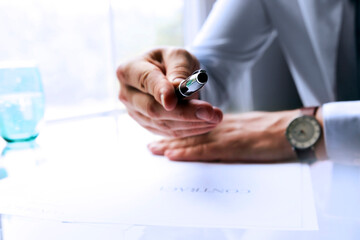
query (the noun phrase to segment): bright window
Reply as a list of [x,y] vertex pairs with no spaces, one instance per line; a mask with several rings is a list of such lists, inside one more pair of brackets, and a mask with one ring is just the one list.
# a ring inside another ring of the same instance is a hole
[[156,46],[163,45],[183,46],[183,0],[130,0],[56,0],[0,0],[0,61],[19,60],[31,60],[37,62],[40,69],[45,90],[46,102],[46,119],[55,119],[113,109],[118,104],[117,95],[117,81],[115,75],[116,66],[122,62]]

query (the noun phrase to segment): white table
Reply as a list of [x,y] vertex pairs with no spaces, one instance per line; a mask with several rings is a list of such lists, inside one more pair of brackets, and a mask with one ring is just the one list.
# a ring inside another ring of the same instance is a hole
[[[1,216],[2,240],[40,239],[50,239],[54,240],[61,239],[140,239],[144,240],[155,239],[239,239],[247,240],[260,239],[320,239],[326,240],[337,239],[360,239],[360,167],[335,164],[330,161],[324,161],[311,164],[311,170],[315,200],[320,230],[302,232],[294,231],[246,230],[212,229],[190,228],[127,226],[116,224],[97,224],[63,223],[56,221],[5,215]],[[45,124],[42,129],[36,145],[30,150],[14,150],[7,153],[7,161],[11,161],[9,173],[21,175],[23,171],[29,171],[47,161],[62,161],[70,166],[72,161],[82,156],[71,153],[97,149],[97,153],[109,147],[109,143],[118,141],[123,134],[128,134],[132,130],[131,126],[123,125],[123,119],[128,117],[120,114],[77,119],[69,121],[62,121]],[[52,156],[68,153],[69,158],[57,158]],[[1,140],[0,149],[4,150],[6,143]],[[133,135],[134,139],[139,136]],[[5,161],[2,157],[0,161]],[[89,160],[98,161],[98,159]]]

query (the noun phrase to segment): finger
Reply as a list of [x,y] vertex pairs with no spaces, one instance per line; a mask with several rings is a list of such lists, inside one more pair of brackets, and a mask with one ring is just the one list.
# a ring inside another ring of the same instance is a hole
[[144,128],[153,133],[157,135],[166,136],[167,136],[167,132],[160,129],[154,128],[150,126],[143,126]]
[[[167,137],[172,137],[176,138],[189,137],[196,135],[207,133],[213,129],[213,127],[205,128],[198,128],[195,130],[191,129],[185,130],[180,130],[166,131],[161,129],[155,128],[151,126],[145,126],[143,127],[154,133]],[[156,151],[157,152],[155,148],[154,149],[154,155]],[[148,146],[151,151],[150,145],[150,143]],[[155,154],[158,155],[164,155],[162,154]]]
[[165,131],[186,130],[191,130],[195,131],[199,128],[214,128],[218,125],[213,123],[207,122],[193,122],[185,121],[163,120],[155,120],[148,117],[144,115],[139,112],[131,111],[129,111],[129,115],[133,117],[135,119],[143,126],[149,126],[160,129]]
[[161,128],[154,127],[151,123],[150,125],[151,120],[141,114],[141,113],[129,111],[128,114],[132,117],[143,127],[149,131],[155,134],[164,136],[169,137],[173,136],[172,135],[169,130],[168,130]]
[[208,143],[210,144],[199,144],[194,146],[183,148],[171,149],[165,150],[164,155],[171,160],[178,161],[217,161],[221,158],[218,156],[217,152],[221,152],[216,149],[216,145],[212,143]]
[[203,135],[198,135],[190,137],[182,138],[170,138],[164,139],[157,141],[148,144],[148,148],[155,153],[159,154],[160,155],[164,155],[165,151],[168,150],[176,149],[185,148],[198,145],[201,144],[205,144],[211,142],[211,140],[207,134]]
[[210,105],[209,103],[199,100],[193,100],[182,102],[172,111],[167,111],[149,95],[140,92],[130,87],[127,91],[122,91],[121,96],[122,101],[126,104],[140,112],[147,117],[152,119],[169,120],[179,121],[200,122],[208,122],[216,124],[220,123],[223,117],[222,111],[219,109]]
[[130,86],[141,91],[141,92],[149,94],[155,98],[157,102],[161,104],[166,110],[172,110],[176,106],[177,100],[176,96],[174,92],[174,87],[172,83],[170,83],[160,68],[150,62],[144,61],[133,61],[125,65],[118,66],[117,74],[118,78],[122,85]]
[[184,148],[197,145],[200,144],[204,144],[209,143],[213,140],[208,136],[210,135],[203,135],[199,136],[196,136],[184,138],[170,138],[164,139],[151,143],[151,145],[158,147],[156,148],[169,149]]
[[[208,132],[214,129],[217,126],[211,123],[201,122],[196,122],[190,123],[192,122],[164,121],[155,121],[145,116],[138,112],[130,110],[128,114],[138,122],[141,126],[154,133],[165,136],[170,137],[178,137],[176,138],[187,137],[203,134]],[[174,128],[170,127],[174,124]]]
[[154,118],[158,119],[161,116],[165,114],[166,116],[168,113],[168,111],[164,109],[164,107],[159,103],[150,95],[140,91],[132,87],[124,85],[123,84],[120,88],[119,99],[126,105],[128,109],[132,109],[140,112],[144,115],[150,118]]
[[199,129],[202,128],[212,129],[216,127],[218,125],[217,124],[206,122],[193,122],[183,121],[163,120],[159,120],[161,121],[156,121],[156,125],[160,128],[170,131],[185,130],[189,130],[194,131],[194,134],[192,135],[196,135],[200,133],[196,131]]
[[217,107],[213,107],[214,112],[213,117],[214,118],[210,119],[210,122],[215,122],[220,123],[223,119],[223,114],[222,110]]

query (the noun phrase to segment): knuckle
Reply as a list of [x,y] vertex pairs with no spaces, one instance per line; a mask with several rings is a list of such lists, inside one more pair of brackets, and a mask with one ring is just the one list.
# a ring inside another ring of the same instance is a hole
[[176,66],[174,66],[172,70],[172,74],[185,79],[186,78],[191,74],[191,71],[188,66],[180,65]]
[[169,124],[168,125],[167,121],[158,121],[157,123],[158,127],[164,130],[171,130],[171,128]]
[[139,78],[139,82],[141,90],[145,91],[146,93],[148,89],[147,88],[147,83],[146,85],[147,79],[148,79],[151,72],[151,70],[146,70],[142,72],[141,71]]
[[188,62],[188,67],[193,66],[191,67],[197,68],[199,67],[199,63],[196,57],[188,51],[186,49],[182,48],[173,48],[171,54],[178,57],[179,56],[181,56],[184,60],[187,64]]
[[150,76],[155,72],[160,70],[154,65],[153,66],[148,68],[140,73],[139,74],[138,79],[141,90],[145,92],[150,93],[152,93],[148,91],[154,90],[154,87],[152,83],[154,79],[150,79],[155,76]]
[[124,65],[120,65],[120,67],[119,65],[116,71],[116,74],[119,81],[123,82],[125,79],[125,67]]
[[159,117],[159,113],[156,110],[156,104],[155,100],[150,100],[152,101],[148,101],[148,103],[146,105],[146,111],[147,115],[151,118],[157,118]]
[[145,53],[144,58],[146,59],[150,58],[151,60],[155,60],[157,62],[162,62],[163,58],[163,53],[165,50],[165,48],[164,48],[158,47],[160,48],[156,48],[149,51]]
[[172,54],[176,55],[176,56],[180,55],[188,58],[192,56],[191,55],[186,49],[178,47],[174,47],[173,49],[172,47]]
[[131,111],[127,111],[128,114],[131,118],[136,119],[136,115]]
[[118,96],[119,100],[124,103],[124,104],[128,102],[128,99],[126,95],[125,90],[124,90],[121,88]]

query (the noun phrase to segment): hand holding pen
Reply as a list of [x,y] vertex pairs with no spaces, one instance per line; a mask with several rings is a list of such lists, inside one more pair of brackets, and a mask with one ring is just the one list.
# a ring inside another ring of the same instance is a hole
[[[117,75],[120,83],[120,89],[119,98],[125,105],[130,116],[134,118],[137,122],[145,128],[154,133],[166,136],[177,137],[183,137],[202,134],[212,130],[221,122],[223,114],[221,110],[204,101],[196,99],[190,99],[187,101],[179,101],[176,93],[182,81],[193,78],[188,78],[194,71],[198,70],[199,66],[198,60],[191,54],[183,49],[177,49],[169,48],[167,49],[157,49],[152,51],[137,59],[128,62],[120,66],[117,71]],[[186,84],[179,90],[186,90],[184,97],[197,91],[199,86],[195,81],[190,84],[188,80]],[[204,76],[203,72],[195,73],[197,79],[204,82]]]

